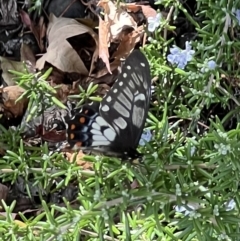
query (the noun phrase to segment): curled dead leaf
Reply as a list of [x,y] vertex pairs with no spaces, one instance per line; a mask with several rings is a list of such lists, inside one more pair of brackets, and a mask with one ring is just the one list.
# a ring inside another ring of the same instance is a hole
[[45,49],[43,41],[43,37],[44,38],[46,33],[46,29],[43,16],[40,17],[37,27],[34,23],[30,18],[30,16],[24,11],[20,9],[19,12],[22,22],[30,29],[34,36],[37,41],[39,47],[42,52]]
[[142,5],[141,8],[143,13],[146,18],[152,17],[156,17],[157,13],[155,9],[152,8],[152,7],[148,5],[146,6],[147,5]]
[[18,72],[25,73],[25,68],[23,63],[21,62],[11,60],[7,58],[5,58],[0,56],[1,67],[3,72],[2,75],[3,78],[6,85],[11,86],[15,85],[15,82],[13,80],[14,75],[9,72],[8,70],[14,70]]
[[28,101],[27,97],[20,100],[17,102],[16,101],[25,91],[24,89],[20,87],[15,85],[16,86],[10,86],[0,89],[0,92],[2,96],[2,101],[3,103],[2,108],[8,111],[14,115],[14,117],[22,116],[24,112],[24,111],[27,107]]
[[90,162],[83,160],[84,155],[85,156],[82,151],[79,151],[77,155],[78,156],[74,156],[77,154],[75,153],[66,152],[66,154],[68,161],[72,163],[72,162],[76,160],[76,162],[80,167],[81,165],[84,170],[92,170],[93,168],[93,164]]
[[121,41],[116,52],[114,53],[112,57],[114,57],[117,59],[124,58],[122,57],[127,57],[134,48],[137,43],[140,42],[141,36],[144,32],[143,26],[139,26],[138,28],[130,33],[123,33],[121,37]]
[[21,51],[21,61],[24,61],[26,64],[27,69],[28,67],[29,72],[33,73],[35,72],[36,60],[35,55],[34,55],[32,50],[27,44],[23,43],[22,43],[20,51]]
[[[100,0],[98,5],[104,8],[104,21],[99,16],[99,56],[103,61],[106,65],[108,72],[111,73],[112,71],[112,64],[109,64],[109,57],[108,46],[113,42],[122,42],[122,36],[124,32],[131,32],[137,29],[137,24],[131,16],[122,8],[117,7],[112,1],[106,0]],[[131,46],[127,48],[126,54],[129,53],[129,49],[131,50],[135,46],[132,41]],[[124,44],[125,48],[128,45]]]
[[157,13],[155,9],[154,9],[149,5],[144,5],[133,3],[128,3],[126,4],[122,3],[121,6],[125,7],[128,11],[133,12],[137,12],[141,10],[142,10],[143,13],[146,18],[151,17],[156,17]]
[[109,38],[109,22],[103,21],[99,16],[99,56],[103,61],[105,63],[109,73],[112,73],[110,69],[109,56],[108,48]]
[[[6,202],[7,196],[9,191],[8,187],[0,183],[0,204],[2,201],[2,200]],[[1,203],[0,206],[0,210],[2,210],[2,205]]]
[[74,72],[86,75],[88,75],[88,71],[85,66],[82,60],[78,54],[69,43],[67,39],[75,36],[87,33],[89,34],[89,38],[93,38],[98,46],[98,40],[97,36],[93,30],[86,26],[73,19],[65,18],[57,18],[51,14],[50,17],[50,21],[49,26],[47,30],[49,45],[47,49],[47,53],[46,53],[37,61],[36,66],[39,69],[43,69],[46,61],[47,62],[64,72]]

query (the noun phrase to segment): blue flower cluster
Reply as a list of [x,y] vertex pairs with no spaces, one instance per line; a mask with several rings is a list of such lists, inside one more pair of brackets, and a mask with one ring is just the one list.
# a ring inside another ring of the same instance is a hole
[[147,130],[143,130],[145,131],[143,132],[140,140],[139,143],[140,146],[144,146],[146,142],[149,142],[151,140],[152,136],[151,131],[149,129],[145,129]]
[[162,21],[162,17],[161,13],[159,13],[154,17],[148,17],[147,22],[148,20],[148,31],[150,32],[154,32],[156,28],[158,28],[160,25],[161,19]]
[[172,64],[176,64],[178,68],[183,69],[184,69],[188,62],[192,60],[193,54],[196,52],[193,50],[191,50],[191,44],[187,41],[185,44],[185,49],[183,50],[177,47],[178,46],[173,46],[173,48],[170,48],[170,53],[167,57],[168,61]]

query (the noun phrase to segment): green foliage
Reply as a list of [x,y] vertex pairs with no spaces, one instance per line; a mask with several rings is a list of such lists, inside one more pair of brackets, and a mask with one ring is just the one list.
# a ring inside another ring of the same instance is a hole
[[50,74],[53,68],[49,68],[43,75],[39,72],[39,73],[34,74],[27,72],[27,68],[25,73],[21,73],[16,71],[10,70],[8,71],[16,76],[14,80],[18,85],[24,89],[25,89],[25,92],[15,101],[18,101],[24,98],[28,98],[29,99],[28,108],[29,113],[28,117],[26,121],[28,122],[30,120],[34,117],[38,116],[43,113],[43,111],[55,104],[56,105],[64,109],[66,108],[64,104],[63,104],[54,96],[57,92],[56,89],[60,87],[58,86],[54,87],[54,88],[50,86],[48,82],[46,80]]
[[35,11],[40,17],[40,15],[42,11],[43,0],[33,0],[29,1],[31,2],[31,7],[27,10],[30,12]]
[[79,85],[80,94],[76,95],[72,95],[68,97],[74,99],[79,99],[79,102],[77,104],[78,107],[90,100],[91,101],[101,101],[101,99],[100,97],[92,96],[96,91],[98,87],[97,83],[95,86],[92,81],[86,90],[84,89]]
[[[15,183],[19,177],[24,177],[27,195],[31,198],[30,187],[28,183],[29,178],[34,179],[33,185],[38,191],[42,205],[38,216],[29,218],[26,214],[19,212],[20,216],[25,225],[20,225],[11,215],[15,202],[10,206],[3,205],[7,213],[0,221],[1,240],[149,240],[179,240],[208,241],[239,240],[239,221],[240,197],[239,193],[240,167],[239,161],[240,151],[240,125],[229,129],[229,120],[234,116],[238,120],[239,102],[236,95],[222,76],[239,79],[237,54],[240,50],[239,42],[234,33],[239,33],[239,22],[232,10],[240,8],[238,1],[197,1],[197,13],[194,18],[177,0],[163,0],[156,3],[168,8],[172,16],[164,20],[153,34],[149,33],[149,42],[142,50],[149,59],[155,87],[153,102],[146,125],[154,133],[151,141],[139,149],[144,155],[144,161],[138,165],[120,161],[115,158],[96,156],[86,156],[85,159],[93,164],[93,171],[84,170],[74,162],[70,164],[60,153],[50,153],[46,145],[39,147],[27,147],[18,132],[8,131],[1,127],[0,143],[8,150],[0,160],[0,177],[3,182]],[[196,38],[191,42],[195,53],[193,59],[182,69],[170,64],[167,57],[174,42],[174,37],[167,41],[167,30],[177,30],[168,19],[175,18],[182,13],[196,29]],[[38,74],[19,75],[18,84],[27,90],[24,94],[29,100],[29,109],[31,117],[41,112],[34,110],[34,105],[39,110],[58,103],[53,99],[55,90],[45,83],[48,72],[42,76]],[[64,197],[64,205],[47,203],[44,197],[69,185],[71,182],[78,188],[77,208]],[[79,105],[88,100],[100,100],[92,95],[98,87],[91,84],[86,91],[80,87],[81,94],[73,97],[80,99]],[[208,110],[219,104],[224,111],[223,116],[209,115]],[[218,65],[213,70],[206,66],[211,59]],[[39,101],[43,95],[47,104]],[[238,107],[231,110],[232,101]],[[205,21],[196,21],[197,18]]]

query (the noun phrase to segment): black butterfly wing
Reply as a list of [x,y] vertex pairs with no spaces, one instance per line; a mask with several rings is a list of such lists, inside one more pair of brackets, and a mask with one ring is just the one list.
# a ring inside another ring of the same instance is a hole
[[100,105],[100,114],[113,128],[117,134],[114,145],[121,149],[128,150],[137,148],[146,119],[151,96],[151,79],[149,63],[144,55],[139,50],[134,50],[127,58],[123,66],[122,71],[117,80],[103,99]]
[[133,157],[137,156],[137,152],[135,150],[138,145],[146,119],[151,95],[151,83],[150,70],[148,62],[144,55],[139,51],[133,51],[126,60],[118,79],[103,99],[101,103],[95,102],[83,105],[80,109],[75,110],[75,113],[72,119],[66,120],[67,124],[67,138],[71,148],[78,150],[81,149],[95,150],[118,156],[125,155],[129,155]]

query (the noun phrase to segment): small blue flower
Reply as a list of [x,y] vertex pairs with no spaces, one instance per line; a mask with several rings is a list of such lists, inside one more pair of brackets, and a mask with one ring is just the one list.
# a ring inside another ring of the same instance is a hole
[[149,142],[151,140],[152,136],[151,131],[149,129],[145,129],[147,130],[143,130],[145,131],[143,132],[140,140],[139,143],[140,146],[144,146],[146,142]]
[[207,65],[209,70],[214,70],[216,67],[216,62],[213,60],[209,60],[211,61],[208,61]]
[[185,46],[185,50],[182,51],[182,55],[185,55],[186,57],[187,62],[192,60],[192,57],[195,52],[194,50],[191,50],[192,46],[191,45],[188,41],[186,41]]
[[211,60],[206,63],[205,64],[201,69],[201,72],[204,73],[208,72],[210,70],[214,70],[215,69],[217,65],[215,61],[213,60]]
[[188,62],[192,60],[193,54],[196,52],[193,50],[191,50],[191,44],[187,41],[185,44],[185,50],[182,50],[176,46],[173,46],[173,48],[170,48],[170,53],[167,57],[168,61],[172,64],[177,64],[177,67],[181,69],[184,69]]
[[156,28],[157,28],[161,25],[160,24],[162,17],[161,13],[159,13],[154,17],[148,17],[147,22],[148,20],[148,31],[150,32],[154,32]]
[[235,15],[238,21],[239,26],[240,24],[240,9],[238,9],[235,11]]

